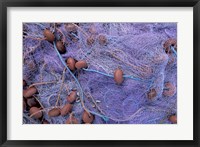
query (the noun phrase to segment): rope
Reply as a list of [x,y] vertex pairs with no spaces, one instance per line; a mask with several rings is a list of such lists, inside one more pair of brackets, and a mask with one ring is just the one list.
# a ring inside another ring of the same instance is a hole
[[[57,49],[55,42],[56,41],[53,42],[54,48],[59,58],[62,63],[66,68],[71,75],[73,77],[77,84],[79,89],[80,89],[80,91],[82,102],[84,98],[83,91],[83,90],[78,80],[70,70],[66,64],[62,57]],[[88,110],[89,112],[100,117],[105,121],[108,121],[109,120],[108,117],[105,116],[97,113],[90,110]]]

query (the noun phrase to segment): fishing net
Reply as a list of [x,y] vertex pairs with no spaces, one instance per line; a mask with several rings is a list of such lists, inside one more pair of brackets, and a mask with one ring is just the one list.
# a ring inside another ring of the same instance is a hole
[[[43,117],[40,121],[30,117],[28,106],[24,112],[24,117],[23,121],[25,124],[40,123],[45,120],[52,124],[64,124],[71,114],[76,117],[79,123],[82,123],[82,114],[85,108],[89,112],[95,116],[93,124],[150,124],[171,123],[168,119],[169,115],[177,115],[177,96],[176,92],[177,82],[177,63],[176,48],[168,53],[162,46],[169,38],[177,39],[177,27],[176,23],[23,23],[23,79],[28,83],[25,89],[29,86],[35,86],[38,92],[33,96],[40,104],[42,108]],[[66,98],[73,90],[77,91],[77,97],[72,109],[72,113],[64,116],[48,117],[49,110],[56,107],[61,108],[68,103]],[[58,53],[55,44],[44,39],[43,31],[47,28],[54,33],[56,40],[61,40],[65,45],[67,52],[63,54]],[[83,60],[87,62],[89,67],[71,72],[63,62],[70,57],[74,58],[76,61]],[[113,76],[115,69],[122,69],[124,80],[122,84],[116,84]]]

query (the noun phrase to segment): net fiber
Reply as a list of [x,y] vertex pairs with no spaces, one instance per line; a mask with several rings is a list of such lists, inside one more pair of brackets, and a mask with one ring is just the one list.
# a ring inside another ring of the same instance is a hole
[[[168,53],[163,46],[166,41],[171,38],[176,40],[177,36],[177,23],[23,23],[23,78],[28,85],[23,89],[27,89],[30,85],[34,85],[38,92],[32,96],[40,103],[40,105],[43,115],[42,119],[36,119],[30,116],[29,111],[30,107],[27,106],[23,113],[23,121],[26,125],[34,123],[39,124],[45,120],[52,124],[65,124],[66,120],[73,115],[78,121],[78,123],[83,123],[82,116],[85,107],[94,117],[93,124],[170,124],[169,115],[177,115],[177,96],[176,92],[177,86],[177,57],[176,53],[177,49],[173,45]],[[47,112],[55,107],[61,108],[68,103],[66,98],[73,90],[77,90],[77,97],[71,112],[63,116],[49,117]],[[83,60],[87,62],[88,67],[86,68],[69,72],[69,70],[63,62],[70,57],[74,58],[76,61]],[[119,68],[123,71],[124,81],[119,86],[114,80],[114,71]],[[55,42],[50,42],[45,39],[43,33],[45,29],[49,29],[55,36]],[[67,51],[63,54],[59,54],[55,45],[58,40],[62,41]]]

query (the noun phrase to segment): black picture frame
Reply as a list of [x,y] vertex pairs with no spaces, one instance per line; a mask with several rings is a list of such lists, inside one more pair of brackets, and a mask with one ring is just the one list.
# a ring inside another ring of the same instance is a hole
[[[198,105],[199,107],[199,97],[200,93],[199,86],[199,75],[200,55],[199,48],[200,50],[200,4],[199,0],[83,0],[28,0],[1,0],[0,5],[0,33],[1,31],[0,40],[0,145],[3,146],[74,146],[72,147],[81,146],[141,146],[156,147],[154,146],[186,147],[195,146],[195,147],[199,146],[199,131],[200,115]],[[193,81],[194,85],[193,84],[194,89],[193,90],[194,94],[193,101],[193,116],[194,120],[193,129],[193,135],[194,137],[192,141],[186,141],[188,140],[180,141],[176,140],[172,141],[172,140],[167,141],[165,140],[159,141],[155,140],[149,141],[145,140],[141,141],[124,141],[120,140],[114,141],[106,141],[90,140],[82,141],[78,140],[74,141],[47,141],[43,140],[31,141],[27,141],[19,140],[21,141],[11,140],[7,140],[7,78],[7,74],[9,74],[7,71],[7,40],[7,21],[7,8],[10,7],[65,7],[63,6],[77,7],[81,7],[85,6],[90,7],[149,7],[193,7],[193,20],[194,25],[193,29],[194,35],[193,62],[194,77]]]

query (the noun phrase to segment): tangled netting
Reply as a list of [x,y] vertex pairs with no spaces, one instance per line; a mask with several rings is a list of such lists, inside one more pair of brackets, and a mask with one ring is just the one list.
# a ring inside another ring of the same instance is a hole
[[[42,120],[31,118],[29,112],[29,107],[23,113],[23,124],[40,124],[44,119],[52,124],[64,124],[72,112],[79,122],[82,123],[82,114],[85,107],[95,118],[92,124],[170,124],[169,115],[177,115],[177,96],[176,92],[177,82],[177,54],[173,47],[169,54],[162,45],[170,38],[177,38],[177,23],[69,23],[75,27],[67,28],[68,23],[23,23],[23,78],[29,86],[36,86],[37,92],[33,98],[40,104],[43,115]],[[66,97],[70,94],[72,90],[77,90],[77,97],[70,114],[64,116],[48,117],[48,111],[55,107],[61,107],[67,103]],[[64,44],[67,52],[63,54],[59,53],[54,42],[47,41],[44,37],[44,29],[48,29],[55,34],[55,40],[61,40]],[[71,72],[66,65],[65,60],[70,57],[74,58],[76,61],[83,60],[87,62],[89,67]],[[124,80],[121,85],[115,83],[113,73],[118,68],[123,71]],[[99,36],[104,36],[106,39],[106,43],[99,41]],[[167,86],[167,82],[174,86]]]

